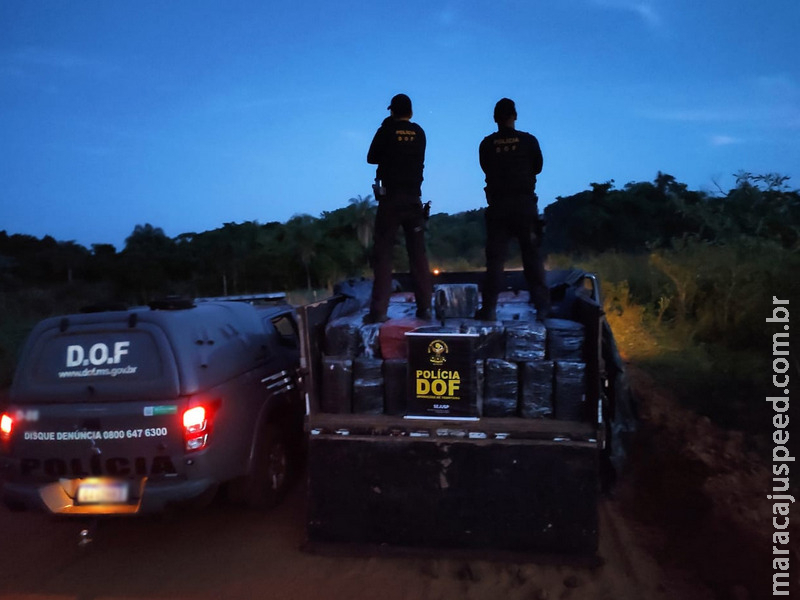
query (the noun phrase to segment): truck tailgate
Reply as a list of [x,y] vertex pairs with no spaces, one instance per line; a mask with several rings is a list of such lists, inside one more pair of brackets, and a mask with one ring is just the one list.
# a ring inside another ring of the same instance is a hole
[[598,541],[598,447],[590,426],[578,423],[541,422],[540,430],[532,432],[530,423],[515,431],[516,419],[497,419],[490,422],[416,421],[397,418],[320,415],[310,419],[308,536],[310,542],[425,547],[491,549],[525,553],[594,554]]
[[6,477],[10,485],[39,485],[43,502],[54,512],[72,512],[78,506],[97,506],[106,504],[131,505],[132,513],[147,480],[175,479],[185,476],[183,427],[180,422],[184,401],[151,402],[123,402],[10,406],[9,413],[14,416],[16,425],[10,445],[9,472]]

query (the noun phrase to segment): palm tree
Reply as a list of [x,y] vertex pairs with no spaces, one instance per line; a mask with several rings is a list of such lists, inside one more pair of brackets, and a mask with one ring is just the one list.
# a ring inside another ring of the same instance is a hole
[[376,204],[371,195],[365,197],[359,196],[349,199],[349,203],[352,208],[354,220],[353,225],[355,227],[357,238],[364,249],[369,248],[374,230],[374,224],[376,208]]
[[305,270],[306,276],[307,290],[312,291],[311,272],[310,266],[312,260],[316,254],[320,230],[317,224],[317,219],[309,215],[294,215],[286,224],[285,228],[288,245],[292,253],[299,258]]

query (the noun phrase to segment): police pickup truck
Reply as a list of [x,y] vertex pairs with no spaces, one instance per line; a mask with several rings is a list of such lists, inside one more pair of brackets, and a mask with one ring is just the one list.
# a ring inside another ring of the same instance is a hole
[[33,509],[67,516],[120,515],[160,512],[170,507],[207,500],[223,487],[230,499],[254,507],[269,507],[281,501],[297,457],[302,455],[304,404],[298,390],[299,341],[294,309],[278,295],[164,301],[134,309],[84,313],[46,319],[34,327],[24,347],[10,392],[10,404],[0,417],[0,485],[3,504],[14,510]]

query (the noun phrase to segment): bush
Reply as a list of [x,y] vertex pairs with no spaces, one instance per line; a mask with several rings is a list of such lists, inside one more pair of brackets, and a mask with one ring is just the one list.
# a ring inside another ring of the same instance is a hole
[[[669,249],[646,254],[605,253],[572,261],[576,265],[601,277],[605,311],[623,355],[644,367],[659,381],[677,392],[685,405],[710,418],[721,426],[756,434],[766,431],[770,424],[763,400],[768,391],[773,331],[765,325],[765,318],[770,315],[772,296],[787,299],[800,297],[800,287],[794,276],[800,266],[800,256],[771,243],[744,239],[736,244],[708,244],[695,241],[682,242]],[[568,256],[551,257],[551,265],[562,267],[571,264]]]

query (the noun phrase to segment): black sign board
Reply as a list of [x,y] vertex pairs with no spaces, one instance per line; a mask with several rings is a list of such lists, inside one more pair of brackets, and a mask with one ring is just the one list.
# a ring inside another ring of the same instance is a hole
[[428,418],[479,418],[477,389],[478,381],[475,355],[479,334],[464,333],[444,328],[421,328],[405,333],[408,346],[408,374],[409,380],[406,416]]

